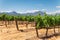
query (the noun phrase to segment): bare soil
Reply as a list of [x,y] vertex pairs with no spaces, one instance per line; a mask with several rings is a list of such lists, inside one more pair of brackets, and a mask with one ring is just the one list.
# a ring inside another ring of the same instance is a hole
[[[0,23],[0,40],[60,40],[60,35],[54,35],[56,36],[53,35],[54,33],[53,29],[49,29],[48,31],[48,35],[52,35],[52,36],[48,38],[44,38],[46,31],[46,29],[40,29],[38,30],[39,34],[39,39],[36,35],[35,27],[32,27],[33,23],[32,25],[30,24],[29,24],[27,29],[25,24],[20,24],[19,27],[20,30],[24,30],[22,31],[17,31],[16,26],[17,25],[13,24],[7,25],[7,27],[3,24]],[[56,28],[56,33],[60,33],[58,31],[58,28]]]

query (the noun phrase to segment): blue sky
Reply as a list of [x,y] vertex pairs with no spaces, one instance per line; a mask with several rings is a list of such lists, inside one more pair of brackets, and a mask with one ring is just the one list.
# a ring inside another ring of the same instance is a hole
[[40,11],[53,12],[60,12],[60,0],[0,0],[0,11],[11,11],[24,12],[31,12],[34,11],[32,12],[36,11],[40,10]]

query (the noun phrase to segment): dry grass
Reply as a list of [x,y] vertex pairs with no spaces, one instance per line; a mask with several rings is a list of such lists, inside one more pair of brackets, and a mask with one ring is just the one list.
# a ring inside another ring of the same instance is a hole
[[[21,31],[17,31],[16,26],[15,26],[15,23],[14,24],[8,25],[8,27],[5,27],[5,25],[0,23],[1,25],[0,25],[0,40],[60,40],[60,36],[58,35],[58,36],[54,36],[49,38],[43,39],[43,38],[38,38],[36,37],[36,33],[34,27],[31,27],[31,24],[28,25],[28,29],[26,28],[26,25],[25,24],[21,24],[19,25],[19,29],[23,29],[25,31],[21,32]],[[45,31],[46,31],[46,29],[41,29],[37,31],[39,32],[40,37],[43,36],[46,32]],[[49,34],[54,34],[53,29],[49,29],[49,31],[48,31],[48,36]],[[56,32],[59,32],[57,31],[58,29],[56,28]],[[32,25],[33,25],[33,24]],[[26,29],[27,29],[27,30]]]

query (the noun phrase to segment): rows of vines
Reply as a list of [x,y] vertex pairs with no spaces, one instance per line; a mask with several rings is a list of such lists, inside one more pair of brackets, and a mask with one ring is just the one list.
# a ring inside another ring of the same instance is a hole
[[[5,14],[1,14],[0,17],[0,21],[6,21],[4,22],[9,21],[16,21],[17,30],[18,28],[17,21],[26,21],[31,22],[35,22],[36,26],[35,24],[36,28],[37,35],[38,37],[38,29],[42,28],[46,28],[47,31],[45,32],[47,32],[49,28],[54,28],[54,32],[55,32],[55,28],[57,25],[59,29],[60,23],[60,15],[50,15],[44,14],[43,16],[39,14],[34,16],[28,15],[23,16],[23,15],[14,16]],[[46,34],[47,36],[47,33]]]

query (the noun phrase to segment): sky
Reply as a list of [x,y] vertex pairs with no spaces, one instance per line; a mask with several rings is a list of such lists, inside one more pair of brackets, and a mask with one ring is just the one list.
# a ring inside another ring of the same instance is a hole
[[55,12],[60,12],[60,0],[0,0],[0,11],[5,11],[9,12],[10,11],[14,11],[23,13],[24,12],[31,12],[40,11],[44,11],[49,13],[50,12],[54,13]]

